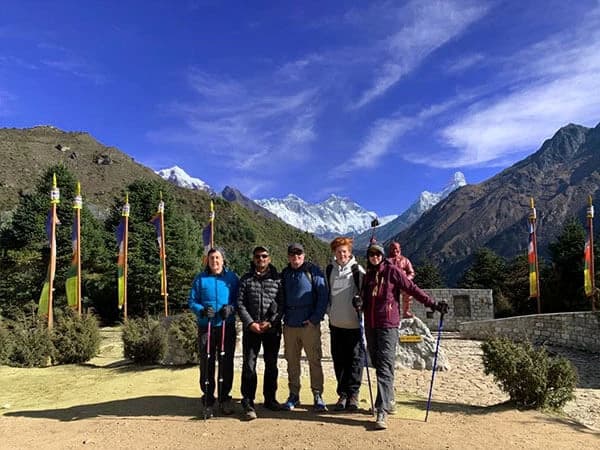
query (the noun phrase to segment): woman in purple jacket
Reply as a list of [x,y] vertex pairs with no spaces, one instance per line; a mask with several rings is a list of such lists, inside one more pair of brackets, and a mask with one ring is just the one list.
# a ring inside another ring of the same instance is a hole
[[377,395],[375,405],[377,416],[375,426],[378,430],[387,428],[386,420],[391,408],[394,395],[394,373],[397,341],[399,337],[400,312],[399,308],[402,290],[426,306],[441,312],[447,312],[447,303],[442,301],[437,303],[405,275],[404,272],[384,258],[384,250],[382,246],[372,242],[367,251],[368,262],[361,293],[362,300],[356,300],[355,308],[364,311],[365,331],[369,356],[376,371],[377,381]]

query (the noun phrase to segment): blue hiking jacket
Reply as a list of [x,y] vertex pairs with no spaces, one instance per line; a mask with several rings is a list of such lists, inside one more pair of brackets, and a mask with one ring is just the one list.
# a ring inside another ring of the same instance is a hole
[[[198,326],[205,328],[208,326],[208,318],[202,316],[203,311],[207,306],[211,306],[215,312],[215,316],[211,321],[211,326],[217,327],[222,325],[222,320],[219,314],[220,309],[225,305],[232,305],[235,309],[237,306],[237,301],[239,285],[239,278],[234,272],[224,268],[220,275],[215,275],[207,271],[200,272],[195,278],[189,293],[188,303],[190,310],[196,314]],[[227,323],[235,323],[235,314],[231,314],[227,319]]]
[[313,324],[318,326],[323,319],[328,305],[328,292],[323,274],[319,267],[309,262],[306,262],[297,269],[293,269],[288,265],[282,272],[282,280],[284,291],[283,319],[286,326],[295,327],[302,327],[304,321],[309,320]]

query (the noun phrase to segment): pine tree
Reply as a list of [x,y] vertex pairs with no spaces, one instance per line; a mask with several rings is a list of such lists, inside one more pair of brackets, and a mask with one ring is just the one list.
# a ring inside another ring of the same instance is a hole
[[420,287],[424,289],[440,289],[446,286],[439,271],[439,267],[430,260],[424,260],[414,266],[415,274],[414,282]]
[[583,292],[583,250],[585,238],[585,232],[583,227],[576,218],[570,218],[565,224],[561,233],[556,240],[550,243],[548,248],[553,266],[547,270],[547,281],[542,288],[542,308],[544,312],[572,311],[589,309],[589,303],[585,298]]
[[[156,212],[161,193],[165,204],[164,216],[167,263],[168,291],[169,308],[172,312],[181,311],[187,304],[187,295],[195,274],[200,267],[201,249],[201,228],[189,214],[183,214],[173,199],[171,188],[158,181],[145,181],[139,180],[129,185],[127,189],[130,206],[129,224],[127,297],[128,305],[128,316],[142,316],[148,314],[161,314],[163,310],[163,299],[160,292],[160,261],[156,233],[150,220]],[[112,265],[114,293],[112,298],[116,307],[116,243],[114,234],[121,217],[121,209],[125,195],[120,199],[116,199],[106,223],[106,228],[112,235],[111,244],[114,251],[114,261]]]
[[[55,305],[60,306],[66,305],[64,288],[65,276],[70,264],[72,252],[71,235],[71,226],[73,218],[73,200],[76,189],[76,180],[70,171],[63,165],[57,165],[48,168],[40,178],[32,192],[22,194],[10,224],[5,225],[3,242],[5,255],[0,266],[0,297],[1,301],[0,310],[21,310],[26,303],[37,302],[42,285],[45,279],[50,255],[45,228],[47,216],[50,207],[49,194],[55,174],[60,192],[60,202],[57,206],[57,215],[62,225],[56,227],[57,239],[57,270],[55,280]],[[84,199],[84,205],[81,215],[82,239],[81,247],[83,288],[82,293],[84,297],[89,296],[86,289],[91,279],[101,276],[107,270],[108,256],[101,224],[88,209]]]
[[471,267],[467,270],[458,284],[459,287],[470,289],[492,289],[493,293],[494,307],[495,316],[499,317],[512,314],[511,307],[507,300],[505,295],[507,274],[505,260],[490,249],[483,247],[474,254],[474,261]]

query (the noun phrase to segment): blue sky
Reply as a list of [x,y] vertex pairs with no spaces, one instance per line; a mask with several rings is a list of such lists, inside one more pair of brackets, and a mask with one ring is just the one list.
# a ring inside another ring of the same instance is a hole
[[478,183],[537,150],[557,129],[571,122],[591,127],[600,122],[600,0],[557,1],[385,1],[381,2],[293,1],[64,1],[3,0],[0,16],[0,127],[25,127],[48,123],[66,131],[87,131],[104,144],[117,147],[154,170],[177,165],[219,190],[229,184],[253,198],[282,197],[292,192],[309,201],[321,201],[331,193],[346,196],[381,215],[399,213],[409,206],[422,190],[440,191],[457,169],[465,173],[468,183]]

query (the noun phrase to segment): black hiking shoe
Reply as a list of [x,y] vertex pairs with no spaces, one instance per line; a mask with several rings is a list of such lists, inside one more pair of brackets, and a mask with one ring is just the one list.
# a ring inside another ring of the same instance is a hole
[[359,406],[359,401],[358,394],[356,393],[350,396],[347,401],[346,406],[346,410],[349,411],[357,411]]
[[234,413],[234,409],[232,401],[229,399],[227,399],[221,402],[220,403],[220,408],[219,408],[221,413],[226,416],[231,415]]
[[342,393],[339,397],[338,401],[337,402],[334,407],[335,412],[336,411],[343,411],[346,409],[347,405],[348,398],[346,394]]
[[266,400],[264,404],[264,407],[272,411],[279,411],[282,409],[282,405],[276,400],[274,399],[269,399],[271,400]]
[[257,418],[257,416],[254,405],[253,401],[247,399],[243,399],[242,401],[242,405],[244,412],[244,416],[248,421],[253,420]]

